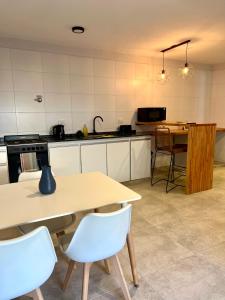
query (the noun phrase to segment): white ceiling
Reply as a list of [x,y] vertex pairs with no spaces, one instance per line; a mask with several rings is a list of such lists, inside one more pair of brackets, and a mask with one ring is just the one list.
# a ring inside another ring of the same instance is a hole
[[[225,63],[225,0],[18,0],[0,0],[0,38],[6,38],[19,39],[46,43],[60,46],[84,49],[96,49],[145,56],[159,56],[159,50],[186,39],[192,39],[189,52],[190,60],[194,62],[212,64]],[[182,47],[168,53],[167,57],[173,59],[183,59],[186,48]],[[71,32],[72,25],[82,25],[87,29],[83,35],[76,35]]]

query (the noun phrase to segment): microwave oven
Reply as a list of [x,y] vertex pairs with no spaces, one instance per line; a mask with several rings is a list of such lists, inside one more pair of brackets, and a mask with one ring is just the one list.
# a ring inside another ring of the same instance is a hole
[[138,108],[137,115],[137,121],[140,122],[157,122],[166,120],[166,107],[146,107],[142,108]]

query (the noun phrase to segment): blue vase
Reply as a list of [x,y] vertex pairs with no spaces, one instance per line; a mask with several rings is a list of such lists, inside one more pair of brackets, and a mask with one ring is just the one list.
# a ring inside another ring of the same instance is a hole
[[51,167],[46,165],[42,167],[42,173],[39,184],[39,189],[40,193],[45,194],[51,194],[55,192],[56,188],[56,183],[54,178],[51,172]]

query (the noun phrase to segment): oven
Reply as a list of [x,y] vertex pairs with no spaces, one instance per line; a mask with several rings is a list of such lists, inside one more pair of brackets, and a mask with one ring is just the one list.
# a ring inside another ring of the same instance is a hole
[[33,135],[15,135],[5,136],[4,139],[7,149],[8,164],[9,180],[10,183],[17,182],[19,177],[20,173],[26,171],[33,171],[40,170],[43,165],[49,165],[48,154],[48,145],[47,141],[43,140],[37,133]]

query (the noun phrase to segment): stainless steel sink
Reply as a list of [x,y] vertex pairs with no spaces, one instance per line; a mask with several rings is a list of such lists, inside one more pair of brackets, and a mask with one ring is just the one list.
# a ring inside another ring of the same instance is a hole
[[109,134],[97,134],[95,135],[88,135],[88,139],[96,139],[109,138],[113,138],[117,137],[117,135]]

